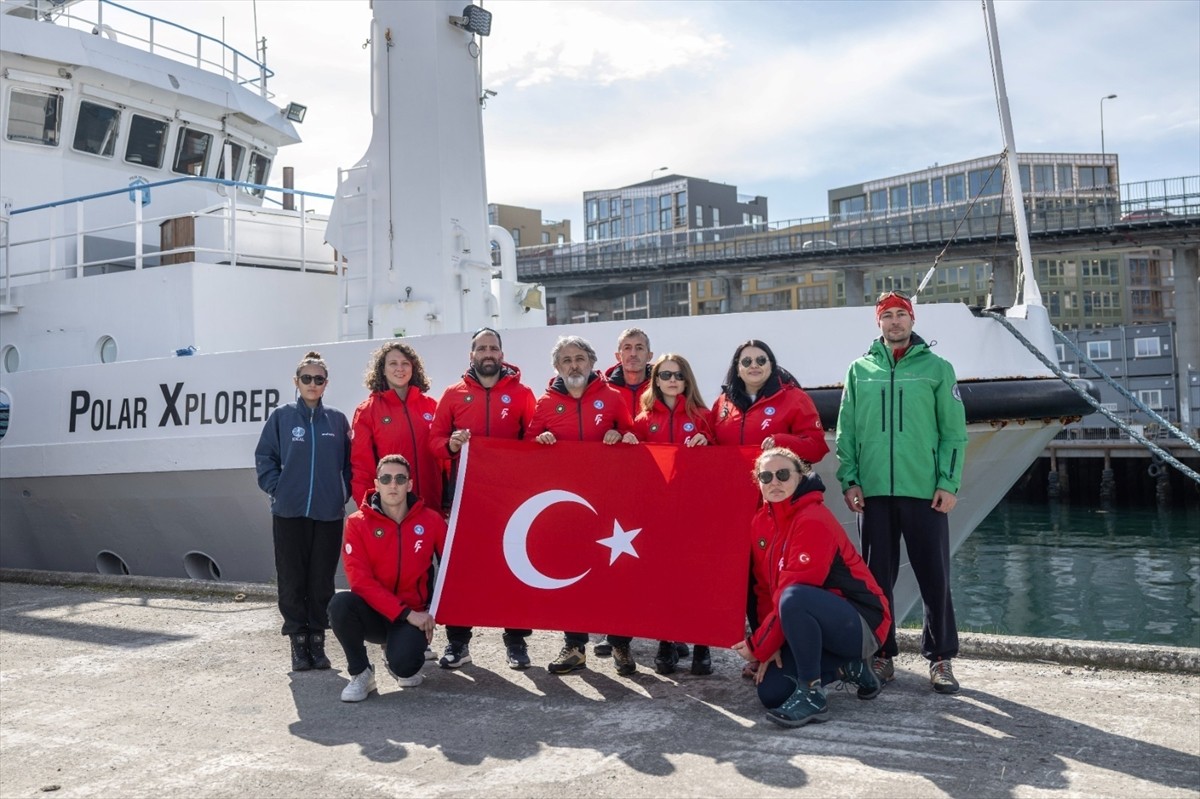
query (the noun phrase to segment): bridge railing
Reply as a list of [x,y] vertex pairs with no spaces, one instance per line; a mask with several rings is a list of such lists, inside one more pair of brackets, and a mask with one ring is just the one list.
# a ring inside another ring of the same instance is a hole
[[[910,209],[902,213],[797,219],[754,225],[737,225],[699,229],[677,229],[624,238],[528,247],[518,249],[518,274],[522,280],[544,276],[636,272],[707,263],[724,264],[766,259],[826,260],[833,256],[940,245],[952,240],[971,243],[1015,236],[1011,209],[1007,200],[996,197],[978,201],[963,218],[964,205]],[[1200,175],[1124,184],[1115,192],[1111,188],[1081,189],[1069,195],[1030,196],[1026,211],[1031,235],[1160,226],[1193,222],[1200,214]]]

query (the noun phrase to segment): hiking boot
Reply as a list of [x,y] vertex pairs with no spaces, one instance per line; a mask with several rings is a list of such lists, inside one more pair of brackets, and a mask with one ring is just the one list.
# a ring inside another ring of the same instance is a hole
[[799,727],[812,722],[822,722],[828,719],[827,701],[817,679],[811,684],[799,685],[792,695],[778,707],[767,711],[768,719],[781,726],[790,728]]
[[630,645],[625,644],[613,646],[613,658],[616,669],[618,675],[631,675],[637,671],[637,665],[632,655]]
[[680,642],[675,642],[674,646],[678,659],[682,660],[688,657],[691,653],[688,644]]
[[312,668],[322,670],[331,668],[331,663],[325,652],[324,646],[325,642],[325,636],[324,632],[308,633],[307,641]]
[[958,681],[954,677],[950,659],[942,659],[930,663],[930,681],[935,692],[943,694],[953,694],[958,692],[960,688]]
[[593,649],[594,653],[597,657],[607,657],[612,656],[613,646],[606,640],[594,645]]
[[565,674],[586,668],[586,654],[583,647],[564,646],[555,660],[548,665],[547,670],[553,674]]
[[674,672],[678,661],[678,655],[675,646],[672,642],[664,641],[660,641],[657,653],[655,657],[655,671],[660,674],[666,675]]
[[291,667],[294,672],[310,670],[313,666],[309,650],[308,637],[305,633],[290,635],[291,655],[292,662]]
[[444,653],[439,662],[439,666],[444,669],[454,669],[459,668],[472,661],[468,644],[451,642],[445,648]]
[[874,672],[871,665],[865,660],[859,659],[850,662],[839,668],[838,676],[844,683],[857,686],[857,695],[860,700],[869,700],[875,698],[882,691],[882,684]]
[[387,669],[389,674],[396,682],[398,686],[403,688],[420,686],[424,679],[424,675],[419,671],[408,677],[402,677],[398,675],[388,665]]
[[507,647],[506,658],[509,669],[521,670],[529,668],[530,664],[530,659],[527,650],[527,646],[523,643],[510,645]]
[[713,673],[710,651],[708,646],[700,645],[696,645],[692,653],[691,674],[699,676],[710,675]]
[[873,658],[872,663],[872,669],[878,681],[882,684],[895,680],[895,672],[893,660],[891,657],[880,655]]
[[368,698],[370,693],[378,690],[373,670],[369,665],[365,670],[352,677],[349,683],[341,693],[341,702],[360,702]]

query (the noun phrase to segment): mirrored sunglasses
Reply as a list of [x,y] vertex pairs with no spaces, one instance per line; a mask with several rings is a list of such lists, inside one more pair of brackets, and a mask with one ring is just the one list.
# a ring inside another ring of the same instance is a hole
[[409,481],[409,475],[405,474],[399,474],[393,475],[389,473],[385,473],[377,476],[377,480],[380,484],[385,486],[390,484],[394,481],[399,485],[403,485]]

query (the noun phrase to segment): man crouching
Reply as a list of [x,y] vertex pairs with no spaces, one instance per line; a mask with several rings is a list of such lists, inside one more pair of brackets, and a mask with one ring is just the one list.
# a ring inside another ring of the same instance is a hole
[[409,491],[411,469],[405,457],[393,454],[379,459],[373,491],[367,492],[358,511],[347,518],[343,537],[343,564],[351,591],[336,593],[329,605],[330,625],[346,656],[350,682],[340,695],[343,702],[362,702],[378,686],[366,651],[366,642],[383,645],[387,669],[401,688],[420,685],[426,648],[433,635],[435,620],[427,610],[434,585],[437,562],[443,550],[447,529],[441,515]]

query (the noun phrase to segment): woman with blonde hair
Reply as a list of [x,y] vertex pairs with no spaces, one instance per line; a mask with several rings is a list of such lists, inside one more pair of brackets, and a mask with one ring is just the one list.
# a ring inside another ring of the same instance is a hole
[[420,357],[409,344],[390,340],[374,352],[363,382],[372,394],[355,409],[352,423],[353,441],[351,451],[353,500],[359,504],[367,492],[373,490],[376,468],[380,458],[390,454],[403,454],[412,469],[410,491],[420,497],[428,508],[442,513],[442,471],[429,446],[429,435],[437,405],[436,399],[427,394],[430,384]]
[[[659,357],[650,367],[649,388],[640,397],[640,412],[634,421],[634,433],[639,441],[690,447],[707,445],[713,441],[708,410],[700,394],[692,368],[684,357],[675,353],[668,353]],[[655,660],[655,671],[661,674],[673,674],[682,652],[686,656],[687,648],[668,641],[660,641]],[[707,675],[712,673],[711,654],[707,646],[697,645],[692,652],[691,674]],[[608,640],[614,645],[614,656],[620,661],[618,648],[623,645],[628,649],[630,638],[610,635]]]
[[871,668],[870,660],[890,628],[891,612],[884,594],[840,524],[823,502],[824,484],[809,464],[787,448],[770,448],[760,454],[753,469],[763,500],[752,521],[750,543],[759,617],[753,634],[731,647],[748,662],[757,663],[754,678],[769,719],[784,727],[795,727],[829,718],[824,685],[837,680],[856,686],[859,700],[877,697],[882,687]]

